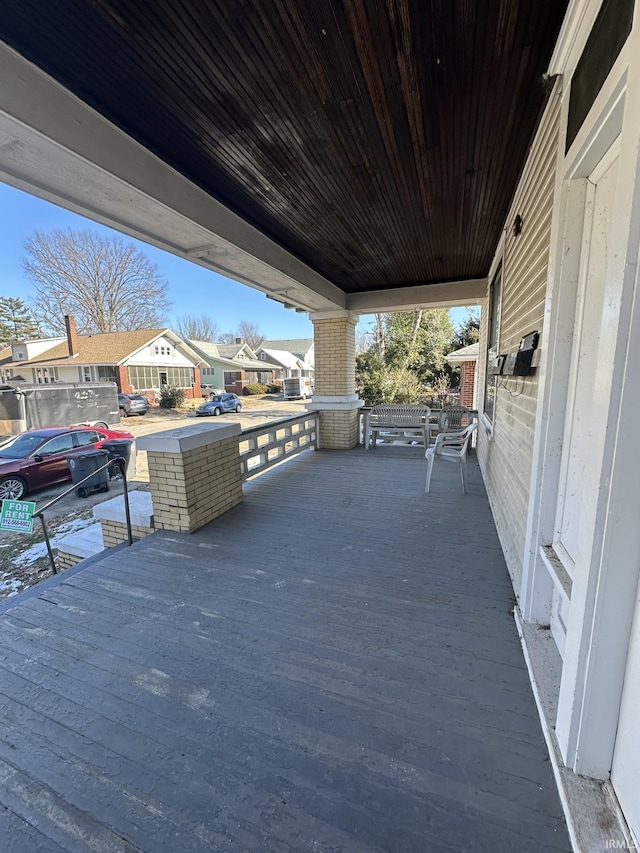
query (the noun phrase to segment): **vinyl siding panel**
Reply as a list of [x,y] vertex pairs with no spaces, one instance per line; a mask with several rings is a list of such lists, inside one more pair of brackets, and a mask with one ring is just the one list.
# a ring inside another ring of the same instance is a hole
[[[559,125],[560,88],[558,83],[548,104],[519,182],[505,226],[499,345],[501,354],[516,351],[523,336],[534,330],[542,332],[548,269]],[[478,438],[478,455],[499,535],[516,594],[520,593],[539,379],[533,377],[502,377],[497,394],[493,432],[481,426]],[[487,322],[485,310],[481,330],[481,353],[486,353]],[[517,213],[523,218],[521,235],[513,235],[513,224]],[[480,387],[484,387],[485,356],[480,363]]]

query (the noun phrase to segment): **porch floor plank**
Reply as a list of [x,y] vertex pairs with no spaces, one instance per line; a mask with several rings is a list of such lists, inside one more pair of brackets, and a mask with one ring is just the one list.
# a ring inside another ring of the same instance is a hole
[[477,464],[469,463],[469,494],[463,496],[455,466],[435,466],[430,496],[424,494],[425,463],[418,453],[379,448],[372,452],[309,452],[245,484],[245,502],[192,536],[161,532],[8,600],[0,612],[0,830],[3,850],[29,851],[318,851],[418,853],[534,853],[571,850],[512,615],[513,595]]

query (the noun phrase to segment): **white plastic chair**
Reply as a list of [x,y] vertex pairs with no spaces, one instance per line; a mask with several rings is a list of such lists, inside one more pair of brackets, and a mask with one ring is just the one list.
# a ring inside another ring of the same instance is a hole
[[472,423],[463,429],[455,432],[442,432],[437,435],[435,443],[426,450],[425,457],[427,461],[427,471],[425,487],[425,493],[429,493],[433,466],[436,456],[446,461],[456,462],[460,464],[463,493],[467,494],[466,479],[466,463],[467,447],[472,434],[476,428],[477,423]]
[[430,424],[430,443],[440,432],[456,432],[462,430],[472,422],[473,417],[469,408],[457,405],[444,406],[439,412],[437,422]]
[[438,421],[439,431],[444,432],[460,431],[472,422],[472,416],[469,408],[462,406],[451,405],[443,407],[440,412]]

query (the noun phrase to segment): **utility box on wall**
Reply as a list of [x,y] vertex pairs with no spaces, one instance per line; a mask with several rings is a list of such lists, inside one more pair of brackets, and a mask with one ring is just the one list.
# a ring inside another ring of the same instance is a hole
[[539,362],[538,358],[534,358],[534,354],[537,350],[539,339],[539,332],[533,331],[521,339],[518,351],[498,355],[490,371],[495,374],[509,376],[524,376],[533,374]]
[[535,369],[532,365],[533,353],[537,348],[539,340],[539,334],[536,330],[527,335],[521,340],[519,349],[515,356],[513,375],[522,376],[531,375]]

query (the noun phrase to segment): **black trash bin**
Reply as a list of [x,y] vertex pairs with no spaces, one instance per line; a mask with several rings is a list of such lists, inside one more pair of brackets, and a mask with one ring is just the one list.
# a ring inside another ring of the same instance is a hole
[[97,471],[100,467],[108,462],[109,454],[107,450],[98,449],[74,455],[67,460],[71,475],[72,483],[77,484],[94,472],[97,472],[92,477],[76,489],[76,496],[83,498],[87,497],[92,491],[99,491],[109,492],[108,477],[108,469]]
[[128,477],[130,469],[129,467],[134,443],[134,439],[110,439],[101,443],[101,449],[108,451],[109,459],[113,461],[108,470],[110,477],[119,477],[122,473],[120,465],[113,460],[120,458],[124,458],[125,462],[125,470]]

